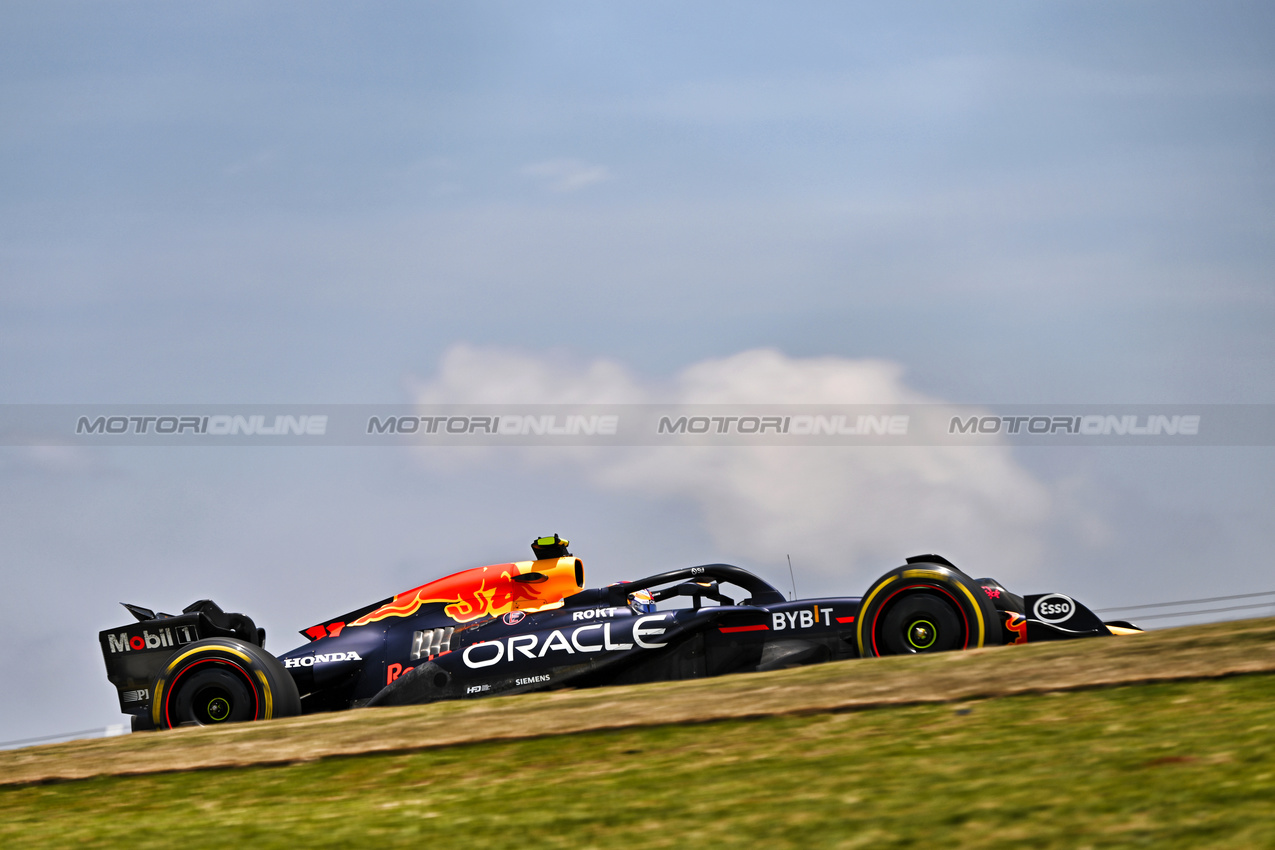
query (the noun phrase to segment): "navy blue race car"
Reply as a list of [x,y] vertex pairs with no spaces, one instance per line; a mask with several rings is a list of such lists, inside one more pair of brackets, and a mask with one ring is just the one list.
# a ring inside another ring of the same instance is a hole
[[939,555],[918,555],[880,577],[862,596],[792,600],[755,574],[728,564],[710,564],[673,570],[634,581],[586,590],[583,563],[568,551],[568,541],[554,535],[533,541],[534,560],[467,569],[320,623],[301,632],[310,642],[277,657],[264,650],[265,633],[249,618],[202,599],[175,616],[125,604],[138,621],[99,633],[108,675],[135,730],[224,723],[379,705],[401,705],[552,689],[686,679],[774,669],[851,658],[934,652],[1137,632],[1128,622],[1104,622],[1071,597],[1058,593],[1017,596],[992,579],[973,579]]

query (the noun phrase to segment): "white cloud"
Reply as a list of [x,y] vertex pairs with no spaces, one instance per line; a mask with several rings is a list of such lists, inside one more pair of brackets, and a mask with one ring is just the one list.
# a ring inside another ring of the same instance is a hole
[[[520,450],[522,461],[533,468],[549,462],[574,464],[587,486],[692,505],[722,557],[780,564],[788,553],[803,564],[803,576],[843,587],[847,574],[866,578],[907,555],[937,550],[980,576],[991,572],[1007,582],[1030,574],[1038,564],[1052,501],[1049,489],[1016,463],[1007,447],[912,447],[882,448],[756,447],[672,447],[586,448],[553,451]],[[902,367],[894,362],[832,357],[797,359],[773,350],[755,350],[693,364],[667,381],[643,379],[613,361],[577,362],[564,358],[461,345],[448,350],[435,376],[416,385],[416,398],[422,403],[867,403],[871,404],[936,402],[905,385]],[[429,449],[422,453],[427,463],[479,463],[506,449],[476,450],[442,459]]]
[[554,159],[528,165],[522,169],[522,175],[540,180],[550,190],[564,193],[573,192],[610,179],[611,175],[608,169],[602,165],[592,164],[573,159]]

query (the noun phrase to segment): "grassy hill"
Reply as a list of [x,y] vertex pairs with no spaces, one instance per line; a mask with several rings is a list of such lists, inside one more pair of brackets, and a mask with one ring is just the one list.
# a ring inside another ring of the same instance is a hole
[[928,657],[870,660],[712,680],[355,712],[218,729],[192,729],[0,752],[0,838],[6,846],[295,846],[574,847],[1002,847],[1275,846],[1275,744],[1275,657],[1275,621],[1261,620],[1180,629],[1127,638],[1008,648]]

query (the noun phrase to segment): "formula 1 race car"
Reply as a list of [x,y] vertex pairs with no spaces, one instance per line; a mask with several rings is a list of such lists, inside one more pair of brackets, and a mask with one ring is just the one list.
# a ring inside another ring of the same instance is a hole
[[378,705],[399,705],[552,689],[696,678],[746,671],[763,671],[841,659],[942,651],[1137,632],[1129,622],[1104,622],[1075,600],[1059,593],[1018,596],[993,579],[972,579],[938,554],[914,556],[873,583],[862,596],[790,600],[764,580],[734,565],[714,564],[677,569],[636,581],[585,590],[583,563],[568,552],[568,542],[555,535],[532,542],[535,560],[467,569],[303,630],[309,643],[276,657],[264,650],[265,633],[246,615],[225,612],[209,599],[196,602],[175,616],[124,604],[139,621],[99,633],[109,680],[118,688],[121,710],[132,717],[134,730],[217,724]]

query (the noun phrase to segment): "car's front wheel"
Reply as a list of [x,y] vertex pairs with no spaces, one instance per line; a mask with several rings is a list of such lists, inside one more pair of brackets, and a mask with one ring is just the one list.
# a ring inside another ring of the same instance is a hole
[[893,570],[876,581],[864,595],[856,626],[856,637],[860,655],[865,657],[925,653],[976,648],[1002,643],[1001,618],[981,587],[963,573],[947,564],[920,562]]
[[884,614],[879,625],[877,638],[880,654],[889,655],[949,651],[963,648],[967,642],[967,629],[957,611],[951,603],[932,592],[916,591],[895,601]]

